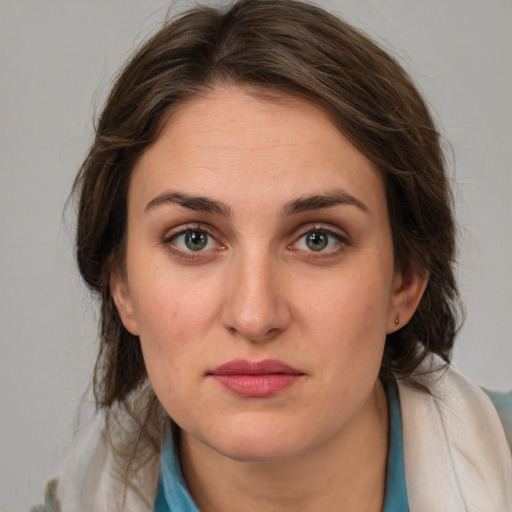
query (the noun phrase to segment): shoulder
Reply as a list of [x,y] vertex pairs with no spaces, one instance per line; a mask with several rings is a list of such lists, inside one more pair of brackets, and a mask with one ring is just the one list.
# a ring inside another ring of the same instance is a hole
[[462,433],[468,432],[472,430],[475,435],[479,432],[492,432],[505,434],[507,443],[511,447],[512,427],[512,392],[506,393],[498,393],[485,390],[466,376],[455,367],[446,363],[438,356],[430,355],[421,364],[414,376],[414,382],[419,384],[429,392],[415,390],[406,382],[400,385],[401,395],[413,408],[420,407],[435,409],[441,420],[452,428],[457,425]]
[[431,356],[424,361],[414,376],[414,386],[406,382],[398,382],[403,430],[404,456],[408,491],[411,510],[465,510],[468,502],[474,505],[474,510],[509,510],[512,502],[512,458],[502,421],[491,399],[480,387],[454,368],[449,366],[436,356]]
[[65,512],[79,510],[87,503],[85,496],[94,494],[101,475],[105,468],[108,450],[105,435],[105,417],[97,416],[74,437],[72,449],[68,453],[58,475],[47,484],[45,495],[44,504],[33,508],[31,512],[59,512],[63,509]]
[[122,477],[126,453],[130,452],[129,447],[135,443],[139,434],[135,423],[128,413],[115,415],[115,420],[107,422],[105,415],[99,415],[82,430],[67,457],[57,478],[48,485],[44,505],[34,508],[32,512],[82,512],[92,510],[96,512],[150,512],[153,506],[158,478],[159,458],[154,450],[144,463],[140,463],[131,475],[129,483]]
[[489,397],[493,403],[497,411],[506,433],[510,448],[512,453],[512,391],[506,392],[496,392],[484,389],[485,392]]
[[494,432],[504,432],[509,447],[512,454],[512,391],[503,393],[490,391],[483,388],[469,379],[452,365],[439,371],[440,379],[435,378],[432,386],[433,394],[439,393],[444,403],[449,403],[449,410],[472,411],[471,418],[478,423],[495,424]]

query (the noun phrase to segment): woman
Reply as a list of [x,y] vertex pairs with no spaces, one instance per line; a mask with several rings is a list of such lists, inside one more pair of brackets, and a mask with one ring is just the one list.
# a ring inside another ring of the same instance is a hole
[[422,98],[398,64],[365,36],[316,7],[287,0],[244,0],[226,9],[196,8],[166,25],[138,51],[119,76],[100,118],[95,140],[74,185],[79,198],[77,256],[83,279],[101,298],[101,344],[93,383],[100,417],[49,490],[46,510],[156,510],[343,510],[347,511],[512,510],[512,468],[503,398],[494,400],[502,417],[486,394],[448,366],[457,326],[458,295],[451,265],[455,249],[451,201],[438,134]]

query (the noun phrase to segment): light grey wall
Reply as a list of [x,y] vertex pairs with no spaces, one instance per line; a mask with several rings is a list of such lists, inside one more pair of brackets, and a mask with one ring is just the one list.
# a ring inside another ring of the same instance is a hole
[[[72,220],[63,221],[62,213],[74,175],[91,137],[91,115],[108,89],[109,80],[137,42],[156,28],[167,12],[168,2],[156,0],[90,0],[83,2],[64,0],[0,0],[0,145],[0,286],[1,365],[0,377],[0,512],[25,510],[40,497],[44,480],[56,470],[63,445],[70,440],[72,422],[91,373],[95,336],[95,310],[78,279],[72,258]],[[321,4],[340,13],[391,49],[411,72],[430,101],[454,150],[457,211],[463,234],[459,274],[467,309],[467,320],[456,351],[456,361],[473,378],[491,388],[512,388],[512,3],[508,0],[432,0],[428,2],[405,0],[324,0]]]

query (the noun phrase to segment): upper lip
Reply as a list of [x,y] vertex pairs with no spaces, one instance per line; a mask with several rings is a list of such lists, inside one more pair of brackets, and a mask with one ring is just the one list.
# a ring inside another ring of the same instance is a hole
[[256,375],[275,374],[279,373],[284,374],[292,374],[303,375],[303,372],[300,371],[281,361],[272,359],[267,359],[259,361],[252,361],[241,359],[235,359],[222,364],[211,371],[208,372],[209,375],[239,375],[243,374],[248,375]]

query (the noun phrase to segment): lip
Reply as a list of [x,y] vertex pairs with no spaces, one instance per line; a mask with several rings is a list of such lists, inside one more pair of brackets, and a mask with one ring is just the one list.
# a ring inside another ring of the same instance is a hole
[[206,374],[212,378],[226,389],[231,392],[239,396],[249,398],[263,398],[275,395],[298,382],[304,375],[304,373],[279,360],[269,359],[258,361],[251,361],[240,359],[236,359],[223,364]]

